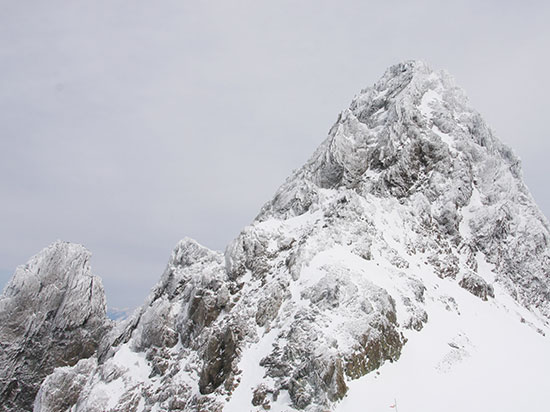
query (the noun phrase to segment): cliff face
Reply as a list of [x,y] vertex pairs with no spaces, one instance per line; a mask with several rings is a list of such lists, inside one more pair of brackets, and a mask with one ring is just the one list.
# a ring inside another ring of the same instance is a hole
[[35,396],[44,378],[51,373],[56,367],[76,364],[79,360],[93,355],[109,324],[105,316],[105,297],[101,280],[91,274],[89,262],[90,253],[80,245],[56,242],[30,259],[26,265],[18,267],[12,279],[0,297],[0,402],[0,411],[31,411]]
[[[452,348],[435,361],[428,356],[421,368],[435,372],[434,382],[492,339],[475,328],[481,317],[493,336],[509,336],[494,331],[514,331],[517,324],[526,340],[538,345],[549,330],[550,306],[550,228],[522,182],[519,161],[508,147],[499,142],[448,74],[434,71],[422,62],[410,61],[391,67],[373,87],[363,90],[343,112],[311,159],[285,182],[252,223],[226,248],[225,255],[209,250],[186,238],[176,246],[165,272],[144,305],[133,316],[104,336],[96,356],[56,370],[45,380],[35,401],[35,411],[150,411],[325,411],[339,408],[362,395],[355,382],[384,371],[391,362],[399,366],[408,347]],[[514,352],[505,338],[495,344]],[[412,378],[409,387],[420,388]]]

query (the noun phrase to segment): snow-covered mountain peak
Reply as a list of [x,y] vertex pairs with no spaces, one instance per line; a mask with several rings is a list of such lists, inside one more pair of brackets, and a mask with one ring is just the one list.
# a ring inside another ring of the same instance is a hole
[[[202,411],[226,412],[355,410],[370,405],[373,410],[387,407],[396,393],[407,410],[439,410],[441,403],[430,409],[424,386],[444,400],[471,381],[459,373],[461,362],[471,366],[472,376],[522,355],[526,366],[514,365],[521,372],[488,388],[509,393],[507,401],[491,403],[491,410],[519,410],[526,397],[513,391],[525,379],[543,395],[544,384],[533,378],[532,368],[546,372],[550,359],[518,352],[513,337],[517,334],[543,354],[550,330],[550,228],[522,181],[518,159],[506,146],[499,142],[448,74],[432,70],[423,62],[411,61],[392,66],[375,85],[362,91],[342,113],[310,160],[288,178],[249,226],[221,253],[211,251],[188,238],[178,243],[161,278],[141,308],[104,338],[96,359],[82,360],[72,368],[59,368],[44,381],[35,404],[35,412],[51,412],[60,398],[73,400],[62,406],[74,412],[122,411]],[[467,391],[469,400],[453,410],[476,410],[487,389],[471,383]],[[397,388],[390,383],[401,376],[410,378]],[[385,383],[380,391],[373,391],[378,377]]]
[[186,237],[179,241],[173,250],[169,265],[187,266],[193,264],[202,259],[208,259],[215,255],[216,253],[201,245],[193,239],[188,237]]
[[449,73],[443,70],[434,71],[429,65],[420,60],[409,60],[394,65],[388,68],[377,82],[373,86],[363,89],[354,100],[375,100],[385,97],[394,98],[400,101],[414,101],[414,96],[420,94],[429,89],[443,93],[446,91],[451,91],[460,95],[461,99],[466,99],[464,92],[456,86],[454,79]]
[[478,112],[471,108],[465,94],[450,75],[443,71],[433,71],[425,62],[409,61],[390,67],[374,86],[363,90],[353,100],[349,108],[341,112],[329,135],[306,164],[292,175],[277,193],[274,200],[266,205],[259,217],[263,220],[268,214],[298,215],[307,210],[311,204],[319,204],[320,189],[352,189],[358,193],[407,198],[421,191],[432,199],[444,185],[463,186],[455,201],[460,205],[467,201],[473,184],[478,184],[483,197],[493,197],[494,188],[487,181],[487,176],[496,174],[499,178],[512,179],[520,192],[526,192],[521,181],[520,161],[510,149],[497,140]]
[[[375,85],[363,90],[353,100],[349,108],[342,112],[327,139],[307,166],[315,175],[316,183],[322,187],[333,187],[341,185],[354,185],[361,180],[366,171],[376,172],[392,166],[398,159],[412,149],[420,156],[426,154],[422,147],[432,146],[439,151],[439,158],[446,150],[451,157],[466,150],[472,150],[471,142],[486,148],[489,152],[502,151],[504,156],[510,156],[510,152],[494,139],[491,132],[477,112],[470,107],[465,94],[450,75],[443,71],[434,71],[427,65],[418,61],[410,61],[390,67]],[[439,159],[428,156],[423,160],[432,164]],[[518,162],[514,156],[509,162]]]
[[[428,103],[435,100],[452,102],[471,112],[472,108],[467,107],[468,99],[465,93],[456,83],[453,77],[445,70],[434,70],[427,64],[419,60],[410,60],[392,66],[386,70],[382,77],[372,86],[362,90],[353,100],[350,108],[358,118],[366,121],[375,113],[392,105],[397,104],[402,112],[417,107],[423,103]],[[406,113],[406,114],[414,117],[414,113]]]

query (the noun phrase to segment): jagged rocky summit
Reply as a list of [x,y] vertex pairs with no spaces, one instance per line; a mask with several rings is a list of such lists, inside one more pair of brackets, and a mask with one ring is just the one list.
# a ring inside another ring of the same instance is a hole
[[75,365],[80,359],[92,356],[96,351],[100,341],[109,327],[105,314],[105,297],[101,279],[91,274],[89,261],[90,253],[80,245],[56,242],[30,259],[26,265],[18,267],[12,279],[0,297],[0,411],[32,411],[35,396],[44,378],[57,367]]
[[[550,311],[549,225],[522,182],[519,161],[509,148],[499,142],[447,73],[434,71],[422,62],[410,61],[390,67],[375,85],[362,91],[342,113],[313,157],[285,182],[252,223],[220,254],[185,238],[177,245],[161,278],[143,306],[129,318],[105,332],[93,357],[87,354],[76,364],[56,368],[44,381],[34,403],[35,412],[66,411],[302,411],[315,412],[387,408],[398,392],[408,410],[441,410],[440,401],[462,395],[449,410],[519,410],[539,403],[545,379],[534,379],[550,367],[548,339]],[[525,381],[529,382],[530,397],[520,392]],[[501,405],[492,394],[504,389]],[[524,360],[510,367],[510,356]],[[530,345],[530,351],[519,350],[518,344]],[[475,376],[487,378],[478,386]]]

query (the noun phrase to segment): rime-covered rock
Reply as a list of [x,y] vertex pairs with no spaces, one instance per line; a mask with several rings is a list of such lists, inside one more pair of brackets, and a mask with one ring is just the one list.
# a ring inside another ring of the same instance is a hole
[[57,367],[75,365],[80,359],[92,356],[109,325],[106,318],[105,297],[101,280],[92,274],[90,268],[90,253],[80,245],[61,242],[56,242],[31,258],[27,264],[19,267],[0,297],[0,402],[0,411],[31,411],[35,396],[44,378]]
[[154,287],[145,304],[130,317],[105,336],[98,352],[98,360],[91,371],[83,367],[78,380],[87,380],[87,385],[76,387],[64,378],[68,374],[78,374],[78,365],[72,370],[58,369],[44,382],[34,408],[35,412],[52,410],[43,400],[48,400],[51,392],[65,392],[76,398],[73,403],[77,411],[130,411],[140,404],[148,408],[158,405],[167,410],[185,410],[202,407],[206,410],[216,410],[217,404],[201,396],[212,392],[229,378],[237,361],[234,332],[230,325],[218,326],[215,321],[231,304],[229,287],[236,287],[228,282],[222,254],[210,250],[187,238],[178,243],[172,254],[166,269],[158,284]]

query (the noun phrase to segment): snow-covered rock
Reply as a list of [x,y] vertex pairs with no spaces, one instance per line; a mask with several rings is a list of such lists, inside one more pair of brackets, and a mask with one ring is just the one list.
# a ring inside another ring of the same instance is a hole
[[[410,61],[391,67],[375,85],[362,91],[343,112],[311,159],[285,182],[252,223],[227,248],[224,256],[187,239],[178,244],[160,281],[143,307],[104,338],[94,361],[82,361],[73,368],[59,368],[43,383],[34,411],[52,411],[57,390],[73,401],[71,411],[216,411],[220,412],[353,410],[384,402],[391,386],[401,369],[408,378],[410,405],[422,405],[422,399],[413,397],[426,383],[435,384],[448,375],[451,387],[433,389],[446,395],[456,384],[455,365],[470,364],[470,374],[496,364],[490,348],[500,355],[515,351],[508,333],[518,333],[537,348],[538,359],[525,376],[510,374],[507,381],[493,380],[506,388],[543,374],[550,364],[550,355],[539,349],[548,346],[550,311],[550,227],[522,182],[519,161],[509,148],[499,142],[447,73],[434,71],[422,62]],[[487,388],[469,385],[469,399],[457,410],[476,410]],[[376,380],[386,385],[375,393],[359,386],[380,387]],[[424,382],[413,377],[421,370],[430,380]]]
[[19,267],[0,297],[0,411],[31,411],[35,396],[44,378],[57,367],[76,364],[79,360],[93,355],[109,325],[105,315],[105,297],[101,280],[90,273],[90,253],[80,245],[61,242],[56,242],[31,258],[27,264]]
[[[149,296],[145,304],[129,318],[118,325],[105,337],[98,351],[98,360],[90,373],[87,363],[78,364],[73,370],[57,369],[44,383],[36,400],[34,411],[52,411],[52,394],[61,391],[74,400],[76,410],[103,412],[109,410],[127,411],[134,410],[139,405],[150,407],[156,404],[172,409],[183,408],[183,402],[196,408],[200,405],[200,392],[206,393],[226,381],[232,370],[232,363],[237,356],[230,344],[234,339],[231,327],[218,328],[213,325],[222,311],[231,304],[223,255],[209,250],[187,238],[178,243],[160,280]],[[81,379],[87,379],[87,385],[62,385],[67,374],[74,374],[79,367],[83,370]],[[218,359],[218,355],[223,350],[223,359]]]

